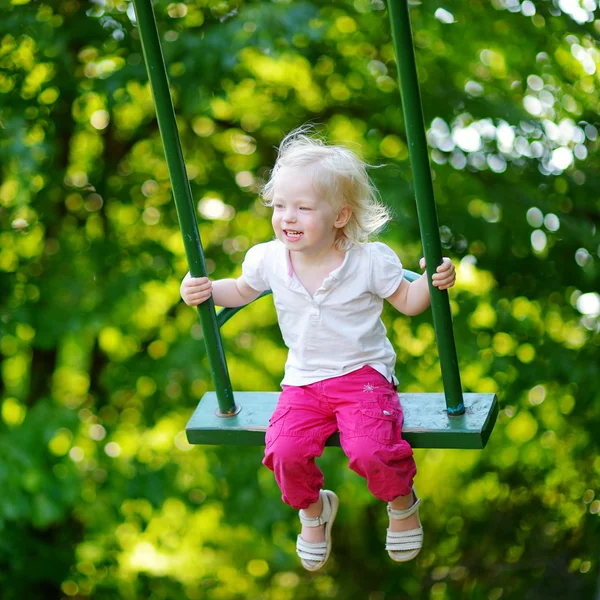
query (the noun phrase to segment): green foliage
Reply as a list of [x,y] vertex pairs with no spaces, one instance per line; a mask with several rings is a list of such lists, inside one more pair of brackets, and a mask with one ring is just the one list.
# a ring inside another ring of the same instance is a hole
[[[183,429],[196,404],[211,384],[196,313],[179,302],[179,282],[187,268],[131,3],[127,2],[12,1],[0,21],[0,354],[0,590],[2,598],[246,599],[297,600],[320,598],[463,600],[590,598],[597,594],[600,495],[599,296],[598,30],[590,2],[572,3],[461,0],[452,4],[452,14],[428,0],[410,8],[443,245],[459,266],[459,281],[451,293],[457,346],[465,391],[498,392],[502,414],[484,452],[430,450],[417,452],[426,542],[420,557],[408,566],[390,563],[383,548],[385,513],[336,449],[327,450],[321,462],[328,483],[342,499],[331,564],[319,575],[303,572],[293,552],[298,518],[283,503],[258,449],[189,447]],[[348,143],[374,165],[372,176],[397,217],[384,236],[411,269],[422,255],[387,13],[381,1],[156,2],[155,9],[208,266],[215,278],[237,274],[248,246],[271,238],[268,213],[258,200],[258,188],[274,159],[274,148],[285,132],[311,120],[330,140]],[[262,300],[238,314],[222,331],[236,389],[278,389],[285,357],[270,300]],[[390,311],[383,315],[397,352],[402,389],[422,392],[442,389],[434,335],[428,315],[408,320]]]

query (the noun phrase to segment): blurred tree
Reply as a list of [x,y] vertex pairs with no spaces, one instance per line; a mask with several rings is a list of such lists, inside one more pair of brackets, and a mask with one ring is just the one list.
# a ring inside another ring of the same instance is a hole
[[[303,599],[486,599],[589,598],[598,595],[600,397],[597,392],[599,331],[598,30],[595,2],[456,1],[450,11],[426,0],[411,11],[444,248],[459,264],[459,282],[451,294],[464,389],[499,392],[502,412],[489,446],[482,452],[418,451],[426,546],[415,563],[392,564],[383,551],[385,512],[350,471],[340,450],[328,450],[321,464],[342,501],[331,565],[316,575],[304,572],[294,555],[297,516],[282,503],[270,473],[260,466],[261,449],[190,448],[182,431],[196,403],[211,384],[195,313],[179,302],[178,283],[187,269],[131,3],[125,0],[33,2],[14,0],[3,8],[0,30],[0,224],[0,385],[0,587],[2,598]],[[271,237],[268,215],[257,194],[283,133],[308,121],[331,140],[349,144],[375,166],[372,176],[397,216],[384,237],[414,269],[421,252],[386,8],[379,0],[288,2],[159,2],[154,7],[171,79],[181,136],[210,270],[217,277],[237,273],[247,247]],[[247,308],[222,330],[236,389],[277,389],[286,357],[269,300]],[[384,317],[398,354],[398,375],[405,390],[441,390],[433,330],[427,315],[409,320],[387,311]]]

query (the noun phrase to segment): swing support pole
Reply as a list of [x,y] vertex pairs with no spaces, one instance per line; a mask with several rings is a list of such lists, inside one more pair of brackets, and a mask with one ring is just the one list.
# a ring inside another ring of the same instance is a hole
[[[192,277],[203,277],[208,276],[195,214],[192,196],[184,160],[164,61],[151,0],[134,0],[134,4],[141,44],[156,108],[158,124],[163,143],[188,264]],[[232,416],[240,412],[234,401],[233,393],[212,298],[198,306],[198,310],[211,373],[219,405],[218,416]]]
[[434,325],[436,335],[448,415],[456,416],[464,413],[464,404],[456,351],[448,293],[433,286],[431,278],[442,261],[442,253],[424,125],[410,22],[408,0],[388,0],[388,8],[396,56],[406,133],[409,147],[409,153],[413,176],[418,217],[427,269]]

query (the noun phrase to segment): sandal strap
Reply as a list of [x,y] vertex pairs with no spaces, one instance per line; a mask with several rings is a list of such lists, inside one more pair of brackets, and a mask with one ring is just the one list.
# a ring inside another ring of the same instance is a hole
[[323,560],[327,554],[328,545],[326,541],[313,543],[305,541],[300,535],[297,539],[296,550],[297,554],[301,559],[319,562]]
[[320,516],[312,518],[304,516],[302,509],[299,512],[299,517],[302,524],[307,527],[317,527],[321,525],[324,525],[326,521],[324,521],[322,513]]
[[386,540],[386,548],[387,550],[399,552],[404,551],[420,549],[423,544],[423,527],[418,527],[420,528],[398,532],[392,532],[388,530]]
[[299,517],[302,524],[307,527],[317,527],[326,524],[330,520],[332,511],[329,497],[321,489],[320,496],[322,500],[322,513],[317,517],[306,517],[303,510],[299,510]]
[[410,508],[403,510],[392,509],[389,503],[387,507],[388,514],[390,519],[395,520],[404,520],[411,516],[418,510],[420,503],[420,498],[417,498],[414,504]]

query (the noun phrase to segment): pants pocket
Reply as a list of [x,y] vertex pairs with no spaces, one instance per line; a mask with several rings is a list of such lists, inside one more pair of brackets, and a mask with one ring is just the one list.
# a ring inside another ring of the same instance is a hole
[[399,402],[397,398],[387,397],[377,402],[371,403],[364,405],[360,408],[362,424],[362,433],[375,441],[386,444],[395,442],[401,429],[402,423],[402,415]]
[[277,440],[280,435],[287,416],[291,408],[290,406],[277,406],[273,414],[269,420],[269,425],[266,430],[265,441],[267,450]]

